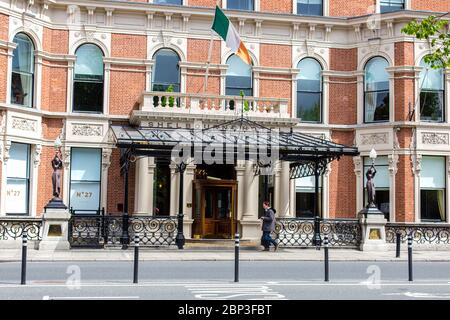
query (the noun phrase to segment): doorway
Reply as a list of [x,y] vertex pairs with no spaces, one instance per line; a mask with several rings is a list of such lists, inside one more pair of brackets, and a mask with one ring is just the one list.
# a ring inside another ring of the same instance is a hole
[[194,180],[193,216],[194,220],[193,225],[193,239],[231,239],[235,231],[236,217],[236,208],[237,200],[236,198],[237,182],[233,180],[222,180],[218,181],[200,180]]

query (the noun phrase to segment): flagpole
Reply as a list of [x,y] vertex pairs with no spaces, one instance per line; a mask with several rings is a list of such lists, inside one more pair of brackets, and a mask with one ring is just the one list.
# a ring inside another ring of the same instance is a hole
[[205,76],[204,87],[204,93],[205,95],[208,87],[208,85],[209,69],[211,61],[212,55],[213,46],[214,40],[214,36],[212,28],[211,30],[211,35],[209,48],[208,55],[206,70]]

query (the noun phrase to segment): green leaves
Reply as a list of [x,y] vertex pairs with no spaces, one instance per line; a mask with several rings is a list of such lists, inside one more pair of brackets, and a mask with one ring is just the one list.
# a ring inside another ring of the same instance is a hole
[[431,65],[432,68],[436,69],[450,67],[450,35],[446,29],[448,28],[449,22],[435,16],[430,16],[420,22],[414,21],[409,22],[401,31],[408,35],[414,36],[418,39],[423,40],[428,40],[431,48],[432,53],[424,58],[425,62]]

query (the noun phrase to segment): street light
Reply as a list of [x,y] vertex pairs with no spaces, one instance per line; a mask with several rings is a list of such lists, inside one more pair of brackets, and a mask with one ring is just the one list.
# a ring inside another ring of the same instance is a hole
[[55,150],[59,150],[61,148],[62,144],[60,137],[59,136],[55,139],[54,144]]
[[375,149],[373,147],[370,152],[369,156],[372,160],[372,164],[373,166],[377,157],[377,153]]

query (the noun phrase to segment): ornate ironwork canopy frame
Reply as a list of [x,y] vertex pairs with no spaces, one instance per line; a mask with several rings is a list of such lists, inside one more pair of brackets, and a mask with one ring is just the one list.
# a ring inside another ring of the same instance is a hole
[[[266,155],[277,155],[277,160],[290,162],[290,179],[311,176],[315,176],[315,191],[314,212],[316,217],[314,243],[319,248],[321,243],[319,220],[319,177],[324,174],[329,163],[343,156],[359,156],[358,148],[349,147],[316,137],[291,130],[287,132],[272,130],[242,116],[238,119],[226,122],[207,129],[181,129],[146,127],[135,127],[128,125],[112,125],[111,129],[115,138],[116,145],[121,151],[121,171],[124,177],[123,231],[122,238],[123,249],[127,248],[129,242],[128,227],[128,174],[130,163],[137,157],[147,156],[168,159],[172,160],[172,154],[175,147],[189,151],[189,156],[193,155],[195,160],[202,159],[195,156],[200,152],[202,156],[206,148],[222,151],[223,163],[227,163],[232,158],[235,164],[239,160],[256,160],[255,175],[259,175],[262,169],[273,168],[274,162],[263,163],[258,156],[261,147],[265,148]],[[175,162],[180,179],[179,188],[179,199],[178,230],[176,242],[180,250],[184,247],[185,240],[183,233],[183,205],[182,201],[184,172],[187,165],[188,157],[181,157],[181,161]],[[266,173],[264,181],[264,195],[267,200],[268,193],[268,177]]]

